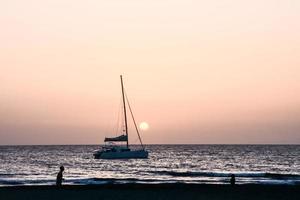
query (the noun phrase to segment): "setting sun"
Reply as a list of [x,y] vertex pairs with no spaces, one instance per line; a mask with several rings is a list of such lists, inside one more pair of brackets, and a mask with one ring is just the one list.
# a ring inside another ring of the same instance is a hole
[[142,124],[141,122],[139,126],[141,130],[148,130],[149,128],[149,124],[146,122],[142,122]]

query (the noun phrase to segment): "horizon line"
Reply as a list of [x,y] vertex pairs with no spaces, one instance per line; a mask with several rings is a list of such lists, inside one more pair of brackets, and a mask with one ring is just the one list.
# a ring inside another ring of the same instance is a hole
[[[235,143],[229,144],[231,143],[201,143],[195,144],[190,143],[174,144],[169,144],[164,143],[160,144],[143,144],[147,146],[162,145],[170,145],[168,146],[177,145],[246,145],[260,146],[267,145],[278,146],[291,145],[295,146],[296,145],[300,145],[300,143],[263,143],[240,143],[242,144]],[[0,144],[0,147],[5,146],[102,146],[105,144]],[[129,146],[141,146],[138,144],[132,144]],[[122,146],[121,144],[120,146]]]

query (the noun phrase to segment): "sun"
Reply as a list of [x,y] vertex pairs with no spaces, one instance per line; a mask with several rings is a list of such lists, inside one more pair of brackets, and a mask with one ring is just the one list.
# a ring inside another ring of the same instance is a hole
[[141,122],[139,126],[141,130],[148,130],[149,128],[149,126],[147,122]]

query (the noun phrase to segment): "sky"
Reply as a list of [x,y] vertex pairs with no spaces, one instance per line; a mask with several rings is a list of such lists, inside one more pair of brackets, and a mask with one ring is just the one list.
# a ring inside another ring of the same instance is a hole
[[[119,75],[123,75],[126,92],[138,123],[145,122],[149,125],[149,129],[140,131],[145,144],[300,144],[300,1],[296,0],[153,0],[85,0],[10,0],[0,1],[0,145],[39,144],[102,144],[104,137],[115,136],[121,95],[120,80]],[[137,138],[131,122],[129,132],[130,143],[137,143]]]

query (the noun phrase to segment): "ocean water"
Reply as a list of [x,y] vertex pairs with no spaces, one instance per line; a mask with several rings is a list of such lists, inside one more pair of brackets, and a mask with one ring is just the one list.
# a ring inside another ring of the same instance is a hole
[[64,184],[106,184],[110,183],[119,184],[133,183],[142,184],[178,183],[215,184],[228,184],[229,177],[233,172],[236,176],[236,184],[300,184],[300,145],[149,145],[145,148],[150,151],[149,159],[109,160],[97,160],[93,158],[93,151],[99,148],[99,146],[93,145],[65,145],[63,146],[0,146],[0,186],[15,185],[51,185],[55,184],[56,174],[58,173],[60,164],[65,166],[64,180]]

